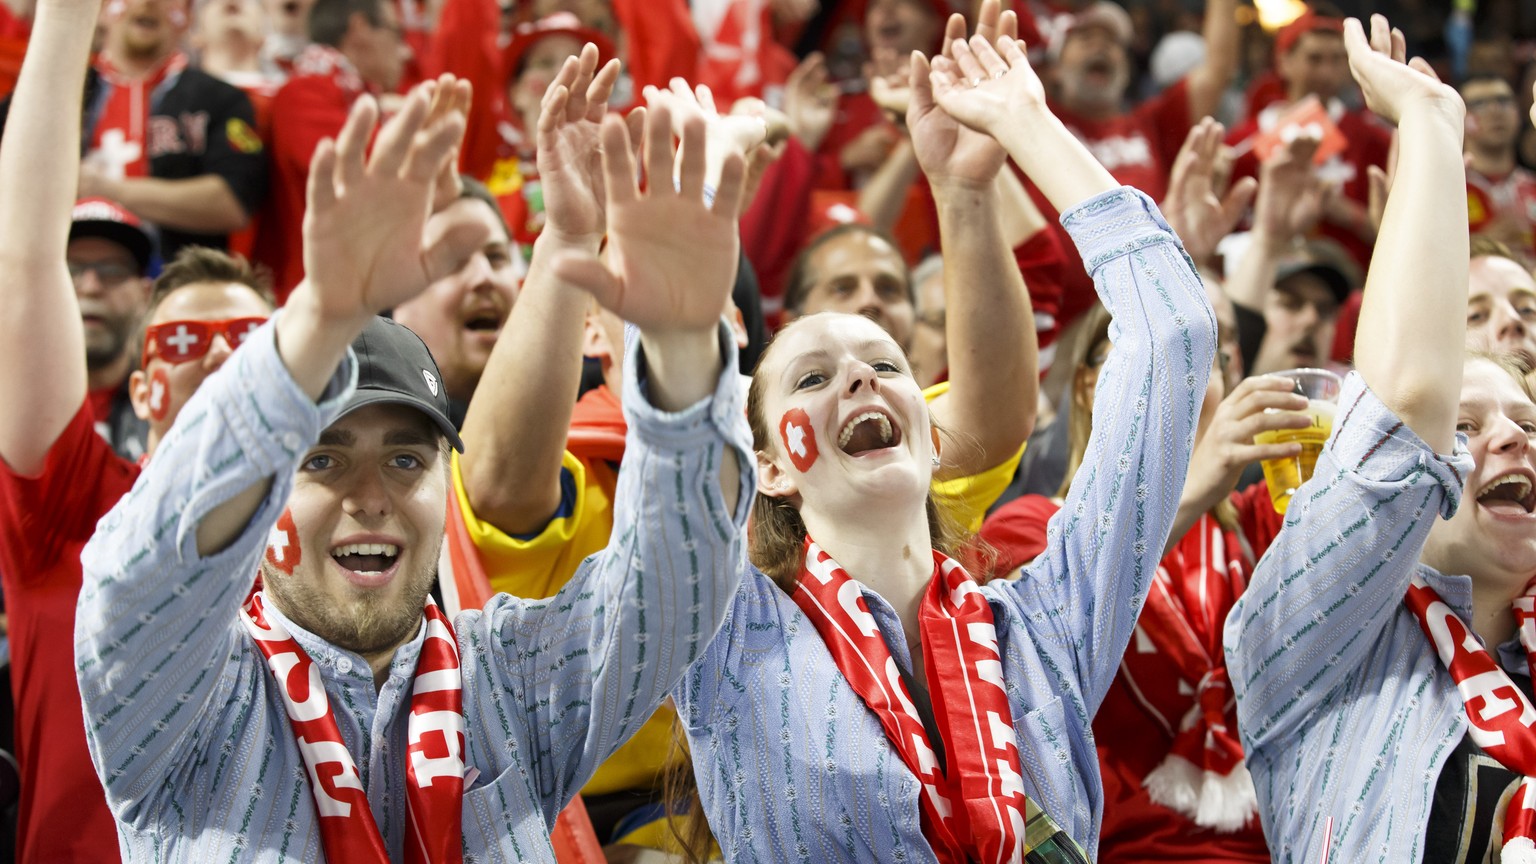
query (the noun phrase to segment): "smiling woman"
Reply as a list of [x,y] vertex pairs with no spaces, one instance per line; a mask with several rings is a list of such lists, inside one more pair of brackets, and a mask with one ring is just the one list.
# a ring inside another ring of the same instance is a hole
[[[808,315],[779,332],[754,373],[747,403],[759,477],[750,533],[751,561],[722,630],[673,694],[691,749],[702,809],[726,860],[961,861],[1021,860],[1045,864],[1093,859],[1103,793],[1089,723],[1113,678],[1173,519],[1215,344],[1215,324],[1200,281],[1153,203],[1132,189],[1121,188],[1045,107],[1042,89],[1016,41],[978,37],[928,66],[914,58],[913,113],[934,111],[952,126],[956,152],[1008,151],[1059,209],[1115,319],[1115,350],[1102,369],[1093,437],[1049,549],[1016,581],[979,585],[952,556],[959,544],[929,494],[941,443],[903,348],[875,320],[834,311]],[[991,393],[998,402],[1022,398],[1024,391]],[[983,193],[975,205],[990,215],[991,199]]]

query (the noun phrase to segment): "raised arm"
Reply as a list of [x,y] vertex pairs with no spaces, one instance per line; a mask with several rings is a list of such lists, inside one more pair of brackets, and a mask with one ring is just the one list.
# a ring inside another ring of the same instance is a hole
[[39,4],[28,50],[14,94],[0,157],[0,234],[0,292],[6,310],[0,317],[0,341],[7,355],[0,367],[0,401],[8,407],[0,415],[0,458],[16,472],[29,475],[41,469],[44,456],[83,403],[86,393],[86,361],[81,316],[65,258],[76,183],[76,162],[58,155],[76,153],[80,137],[81,99],[91,39],[100,5],[99,0],[52,0]]
[[1090,718],[1107,692],[1133,628],[1176,511],[1199,410],[1215,352],[1216,326],[1203,286],[1178,241],[1149,199],[1133,190],[1119,187],[1080,142],[1045,107],[1044,92],[1019,43],[1004,39],[1002,56],[981,39],[954,45],[955,61],[937,60],[932,78],[940,103],[963,121],[991,131],[1063,215],[1062,222],[1078,246],[1103,301],[1114,317],[1110,332],[1115,348],[1100,374],[1094,405],[1093,435],[1060,517],[1053,523],[1047,549],[1008,590],[1025,620],[1049,622],[1035,634],[1040,646],[1056,656],[1060,691],[1074,696],[1074,710]]
[[526,535],[539,531],[557,510],[561,502],[560,471],[581,371],[583,324],[590,296],[563,283],[552,272],[552,261],[564,253],[596,258],[607,223],[598,131],[619,67],[617,60],[597,69],[598,49],[588,44],[578,58],[569,58],[545,93],[537,136],[540,179],[545,198],[547,223],[536,242],[529,272],[506,328],[492,352],[483,379],[487,383],[517,381],[520,385],[479,387],[469,406],[461,434],[466,446],[460,462],[462,485],[477,517],[510,535]]
[[1190,118],[1198,118],[1218,113],[1221,97],[1237,72],[1240,56],[1240,34],[1236,18],[1236,0],[1206,0],[1202,34],[1205,45],[1205,58],[1187,77]]
[[1392,253],[1374,257],[1367,278],[1358,328],[1369,336],[1357,342],[1356,368],[1381,401],[1437,453],[1449,453],[1453,445],[1465,347],[1465,311],[1469,261],[1469,243],[1462,148],[1465,107],[1454,89],[1442,83],[1422,57],[1404,64],[1404,39],[1380,16],[1373,16],[1369,42],[1359,21],[1346,22],[1345,41],[1351,68],[1371,110],[1398,126],[1398,159],[1394,184],[1384,210],[1377,247]]
[[[911,59],[911,96],[906,119],[915,155],[933,191],[945,264],[943,275],[950,389],[929,403],[935,423],[951,434],[941,451],[940,479],[977,475],[1015,456],[1033,429],[1037,407],[1039,355],[1029,295],[1003,230],[1002,201],[998,177],[1007,154],[990,135],[963,125],[935,101],[927,61],[916,52]],[[989,43],[1001,35],[1011,42],[1017,31],[1017,16],[1011,11],[1000,14],[996,0],[982,3],[976,39]],[[951,17],[950,32],[964,32],[958,15]]]
[[235,681],[229,665],[238,662],[236,614],[290,493],[299,461],[340,409],[356,375],[347,347],[375,311],[393,306],[424,289],[436,275],[452,270],[485,240],[484,229],[466,230],[431,247],[421,245],[433,177],[463,131],[457,117],[422,130],[428,99],[425,86],[411,93],[402,112],[386,124],[368,161],[362,155],[378,112],[370,98],[358,102],[338,142],[324,141],[314,158],[304,234],[309,277],[274,321],[257,331],[189,400],[132,491],[105,516],[82,553],[83,583],[77,613],[75,655],[90,747],[115,814],[131,823],[156,814],[169,775],[195,757],[204,717],[222,708]]
[[[745,165],[734,153],[724,161],[720,186],[712,205],[704,199],[704,127],[697,118],[685,124],[674,185],[670,107],[660,104],[646,115],[646,189],[641,192],[626,126],[617,116],[604,119],[602,133],[611,251],[607,265],[585,255],[565,254],[555,264],[556,275],[584,288],[606,307],[640,327],[639,346],[626,352],[624,409],[629,431],[614,504],[614,526],[607,549],[587,560],[555,599],[537,604],[498,595],[483,616],[503,657],[477,650],[465,663],[494,664],[502,670],[501,682],[530,716],[533,751],[553,758],[553,785],[544,799],[548,818],[578,790],[598,764],[646,720],[714,636],[739,581],[752,472],[739,466],[751,453],[732,341],[721,319],[732,285],[738,253],[735,224]],[[490,765],[511,767],[501,741],[470,741],[471,753],[483,752]],[[482,727],[497,728],[489,716]]]

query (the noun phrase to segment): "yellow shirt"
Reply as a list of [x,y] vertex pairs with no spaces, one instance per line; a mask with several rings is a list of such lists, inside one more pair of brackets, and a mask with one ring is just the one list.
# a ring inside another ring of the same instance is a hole
[[[586,462],[566,451],[562,463],[563,494],[561,508],[538,535],[524,538],[514,537],[477,518],[465,492],[457,453],[452,459],[452,479],[468,533],[478,552],[492,590],[530,599],[551,598],[569,580],[582,560],[606,547],[613,524],[612,502],[618,474],[614,467],[604,462]],[[669,701],[602,765],[582,793],[592,795],[654,786],[672,754],[672,723],[675,713]],[[970,532],[978,531],[987,509],[1010,483],[1024,451],[1022,445],[1017,453],[995,467],[971,476],[933,483],[933,492],[948,508],[953,519]],[[941,383],[923,392],[929,401],[948,390],[948,383]]]

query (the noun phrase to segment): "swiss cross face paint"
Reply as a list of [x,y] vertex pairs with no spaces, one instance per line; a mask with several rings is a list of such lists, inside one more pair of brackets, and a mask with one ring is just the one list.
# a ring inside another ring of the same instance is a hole
[[268,564],[286,575],[292,575],[301,560],[300,544],[295,524],[289,509],[285,509],[270,533],[265,558]]
[[779,429],[783,443],[794,467],[803,474],[808,472],[817,459],[819,454],[815,437],[808,415],[803,409],[795,408],[786,412],[781,419]]
[[168,416],[171,402],[170,393],[170,383],[166,369],[162,366],[151,373],[148,403],[151,418],[156,421],[162,421]]

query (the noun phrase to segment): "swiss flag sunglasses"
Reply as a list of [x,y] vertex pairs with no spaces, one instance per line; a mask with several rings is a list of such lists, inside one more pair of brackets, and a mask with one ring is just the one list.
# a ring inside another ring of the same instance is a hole
[[222,320],[185,320],[165,322],[147,327],[141,366],[147,366],[151,358],[158,357],[172,364],[190,362],[206,356],[216,336],[222,335],[231,349],[238,348],[252,332],[266,322],[267,317],[242,317]]

